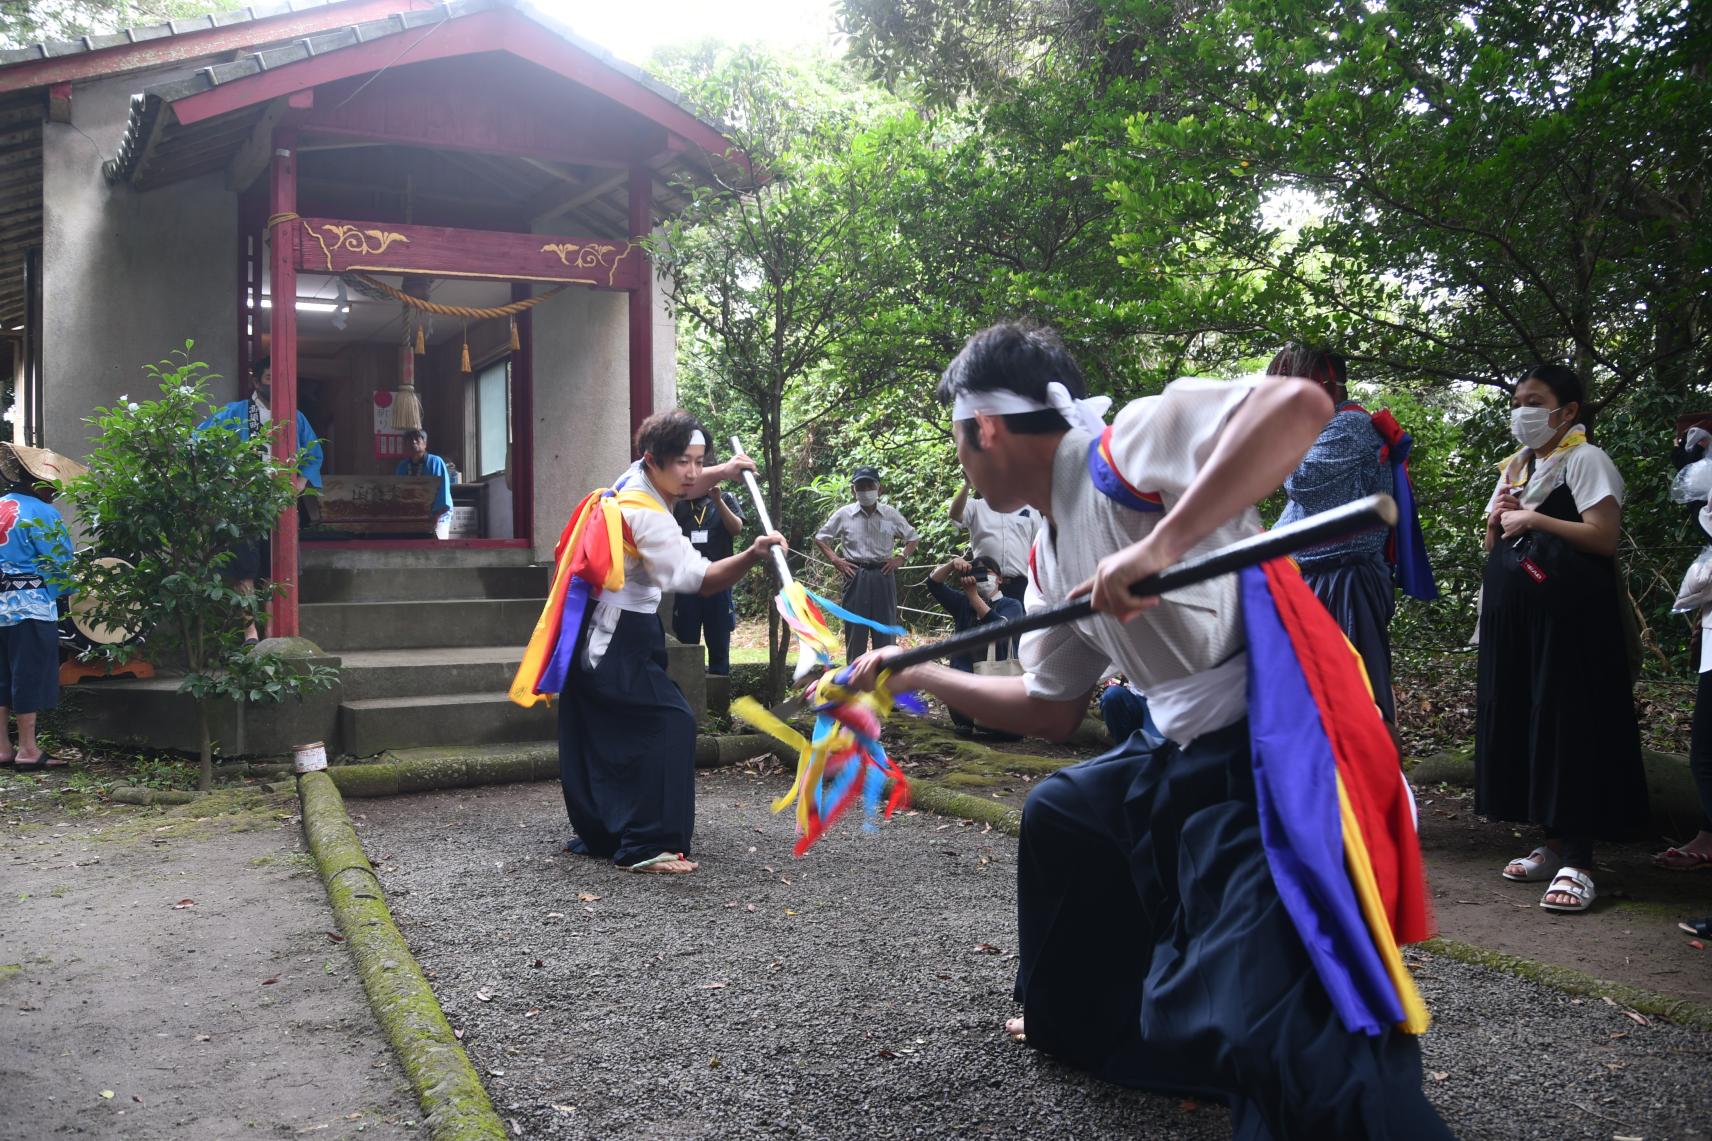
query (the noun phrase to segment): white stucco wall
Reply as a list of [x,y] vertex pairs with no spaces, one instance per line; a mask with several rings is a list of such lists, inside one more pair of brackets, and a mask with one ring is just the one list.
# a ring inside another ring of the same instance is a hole
[[174,78],[172,72],[155,72],[77,85],[73,91],[72,124],[44,123],[44,350],[43,379],[46,444],[75,457],[85,454],[91,429],[83,422],[95,407],[150,390],[140,365],[162,359],[187,338],[196,341],[195,356],[226,376],[214,394],[218,399],[234,399],[237,332],[236,201],[220,172],[145,192],[107,182],[99,168],[123,137],[132,92]]

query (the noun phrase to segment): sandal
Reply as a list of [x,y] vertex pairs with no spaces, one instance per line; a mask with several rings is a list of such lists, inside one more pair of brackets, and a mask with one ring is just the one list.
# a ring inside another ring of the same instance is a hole
[[[1543,882],[1554,878],[1550,873],[1551,867],[1559,857],[1548,848],[1541,845],[1525,856],[1511,861],[1502,872],[1503,877],[1514,882]],[[1510,869],[1518,866],[1523,869],[1522,874],[1513,874]]]
[[[1595,898],[1594,883],[1587,874],[1567,866],[1559,869],[1540,901],[1540,905],[1543,909],[1562,912],[1580,912],[1588,910],[1592,905]],[[1549,897],[1554,894],[1570,896],[1575,902],[1570,904],[1549,902]]]
[[1678,926],[1680,930],[1701,939],[1712,939],[1712,916],[1696,919],[1679,921]]
[[630,865],[621,866],[624,871],[660,874],[689,874],[685,872],[675,872],[655,871],[662,865],[674,862],[682,862],[690,865],[690,871],[696,870],[698,866],[689,861],[683,853],[671,852],[661,852],[655,856]]
[[1652,864],[1657,867],[1677,871],[1712,870],[1712,854],[1703,853],[1684,848],[1671,847],[1653,857]]

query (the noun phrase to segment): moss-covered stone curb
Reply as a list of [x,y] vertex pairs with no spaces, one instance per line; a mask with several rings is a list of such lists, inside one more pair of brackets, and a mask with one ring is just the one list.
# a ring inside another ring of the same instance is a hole
[[1712,1031],[1712,1007],[1686,999],[1680,999],[1620,983],[1603,980],[1576,970],[1493,951],[1455,940],[1436,938],[1417,945],[1421,950],[1458,961],[1510,974],[1569,994],[1610,1000],[1624,1008],[1697,1030]]
[[[431,790],[559,779],[559,764],[556,744],[540,744],[510,747],[418,749],[384,753],[376,762],[331,765],[326,771],[343,796],[365,798],[397,795]],[[695,766],[710,767],[740,762],[776,750],[773,740],[757,733],[696,737]]]
[[437,1141],[501,1141],[508,1136],[465,1052],[458,1043],[432,991],[392,919],[383,892],[361,848],[334,783],[323,771],[304,775],[300,783],[304,828],[340,929],[355,960],[368,998],[418,1097],[430,1135]]
[[164,790],[132,786],[120,786],[112,789],[110,796],[112,800],[119,803],[143,806],[188,804],[197,799],[197,793],[175,790]]
[[1020,833],[1021,813],[1007,804],[957,791],[931,781],[917,780],[911,782],[910,802],[912,807],[940,815],[973,820],[989,825],[1014,837]]

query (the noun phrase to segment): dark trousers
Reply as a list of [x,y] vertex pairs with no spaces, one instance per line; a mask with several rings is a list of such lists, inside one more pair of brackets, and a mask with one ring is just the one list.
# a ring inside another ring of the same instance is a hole
[[1389,567],[1380,556],[1354,559],[1324,567],[1303,567],[1303,578],[1332,615],[1361,657],[1376,701],[1386,722],[1395,723],[1389,624],[1395,611],[1395,590]]
[[1019,968],[1015,994],[1023,1004],[1029,1043],[1117,1084],[1227,1102],[1237,1138],[1354,1138],[1447,1139],[1452,1136],[1424,1097],[1418,1040],[1391,1029],[1377,1038],[1347,1031],[1330,1003],[1274,884],[1260,837],[1246,721],[1199,738],[1189,747],[1140,748],[1140,738],[1042,780],[1028,798],[1023,814],[1018,875]]
[[1135,731],[1146,731],[1156,745],[1162,737],[1152,719],[1145,697],[1121,685],[1110,685],[1101,691],[1099,702],[1102,718],[1115,745],[1123,745]]
[[16,714],[30,714],[56,708],[59,691],[59,657],[57,624],[45,620],[25,619],[9,625],[0,626],[0,703]]
[[[859,564],[856,572],[846,583],[841,601],[846,610],[883,624],[895,625],[897,620],[895,576]],[[852,662],[867,650],[871,638],[874,648],[895,645],[896,637],[853,622],[845,622],[846,662]]]
[[730,643],[735,624],[735,612],[732,591],[726,590],[706,597],[694,594],[678,594],[674,596],[672,620],[674,637],[681,643],[689,646],[705,639],[707,651],[707,673],[725,675],[730,673]]
[[688,854],[693,830],[695,719],[686,701],[667,673],[663,631],[657,615],[623,612],[604,655],[592,671],[586,667],[584,650],[592,621],[586,622],[559,704],[559,746],[562,788],[568,817],[577,835],[570,850],[627,866],[666,852]]
[[1027,576],[1025,574],[1006,579],[1000,588],[1002,594],[1021,603],[1025,601],[1025,597],[1027,586]]
[[1698,791],[1703,816],[1702,829],[1712,830],[1712,670],[1698,674],[1698,684],[1692,724],[1689,763]]

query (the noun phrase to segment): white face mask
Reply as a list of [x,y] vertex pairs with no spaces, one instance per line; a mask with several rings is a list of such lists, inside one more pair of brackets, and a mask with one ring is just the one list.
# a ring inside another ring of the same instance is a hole
[[976,580],[977,590],[982,597],[989,600],[999,595],[1000,589],[992,577],[983,577]]
[[1515,439],[1525,447],[1537,450],[1549,443],[1558,430],[1549,420],[1557,410],[1538,407],[1515,407],[1511,413],[1511,430]]
[[878,504],[879,494],[878,490],[860,490],[856,492],[856,499],[859,505],[865,508],[873,507]]

